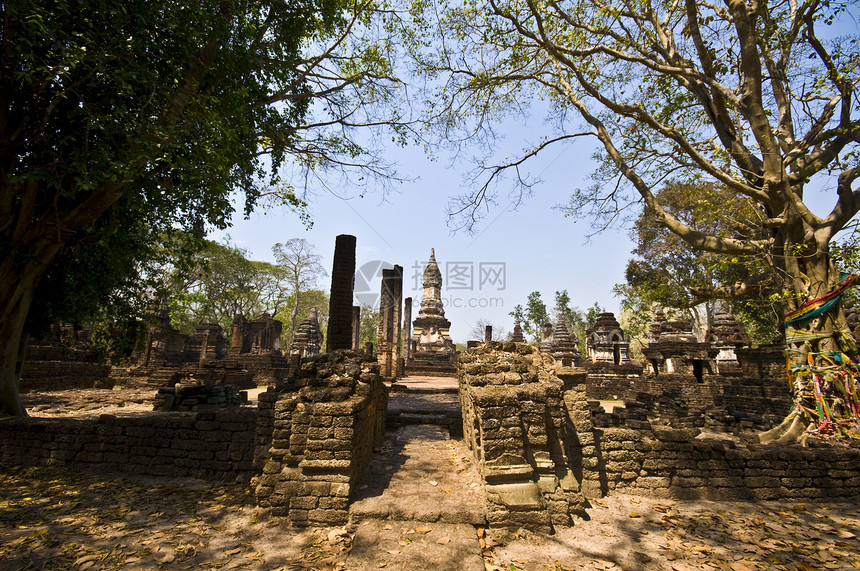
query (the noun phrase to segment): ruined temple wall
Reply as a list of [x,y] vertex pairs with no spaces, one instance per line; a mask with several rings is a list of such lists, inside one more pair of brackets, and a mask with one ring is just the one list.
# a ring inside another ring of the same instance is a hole
[[[349,502],[369,462],[373,448],[381,441],[387,398],[387,392],[375,361],[351,351],[337,351],[311,360],[303,365],[295,382],[298,390],[280,393],[273,402],[270,394],[264,398],[266,414],[256,435],[258,464],[262,463],[263,473],[257,482],[256,493],[258,504],[271,509],[273,514],[287,517],[295,525],[324,525],[347,523]],[[261,455],[261,449],[266,447],[268,422],[271,426],[271,442]]]
[[786,384],[787,370],[785,347],[781,345],[777,346],[771,345],[754,348],[741,348],[735,350],[742,376],[751,379],[778,384]]
[[82,344],[67,345],[56,339],[29,339],[28,346],[18,389],[22,393],[34,391],[50,391],[83,388],[110,388],[113,384],[109,377],[111,368],[89,343]]
[[608,493],[616,492],[681,499],[748,500],[839,498],[860,499],[860,449],[825,446],[818,448],[791,446],[738,445],[728,440],[695,439],[698,430],[635,430],[627,428],[612,428],[598,431],[598,445],[602,453],[599,468],[604,489]]
[[[785,378],[784,363],[776,360],[768,353],[770,359],[758,364],[751,361],[746,363],[746,373],[728,374],[703,374],[701,380],[690,374],[663,373],[659,375],[647,374],[636,376],[626,369],[615,372],[607,368],[588,368],[587,395],[590,400],[618,400],[643,403],[652,415],[665,419],[682,419],[686,417],[708,415],[712,417],[725,419],[733,425],[737,419],[749,419],[757,425],[767,425],[776,417],[784,417],[792,407],[791,393]],[[782,377],[755,377],[748,374],[764,372],[769,374],[782,373]],[[706,419],[699,417],[697,426],[705,426]]]
[[190,413],[160,413],[131,417],[102,416],[96,419],[0,418],[0,461],[4,464],[34,466],[63,466],[102,472],[114,472],[167,477],[193,477],[216,480],[250,479],[253,473],[253,446],[257,414],[253,408],[229,411]]
[[97,363],[66,360],[50,361],[26,361],[19,384],[20,393],[53,391],[83,388],[110,388],[114,385],[110,378],[111,366]]
[[600,490],[592,463],[582,461],[595,453],[592,429],[584,389],[584,370],[569,368],[559,377],[551,359],[528,344],[503,343],[486,343],[470,349],[461,355],[459,378],[464,436],[472,450],[484,481],[489,525],[512,527],[522,526],[535,530],[550,530],[553,525],[569,525],[571,515],[581,513],[585,505],[585,494]]
[[600,363],[586,363],[584,367],[587,373],[586,394],[588,399],[599,400],[628,400],[634,397],[635,391],[635,384],[642,375],[643,369],[642,365],[631,364],[615,365]]

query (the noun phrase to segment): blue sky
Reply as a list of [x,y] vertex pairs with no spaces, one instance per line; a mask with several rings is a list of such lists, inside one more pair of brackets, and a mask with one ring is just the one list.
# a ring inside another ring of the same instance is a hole
[[[567,289],[574,305],[583,310],[596,302],[608,310],[618,312],[619,302],[611,292],[613,285],[624,280],[623,273],[632,245],[625,230],[610,230],[587,241],[590,228],[587,221],[574,221],[552,207],[567,201],[576,186],[587,184],[592,147],[583,142],[552,149],[529,166],[532,174],[540,174],[543,181],[516,210],[505,200],[504,187],[498,204],[478,227],[478,234],[452,233],[447,224],[448,198],[463,192],[464,174],[473,166],[465,161],[452,166],[449,159],[430,160],[420,148],[392,149],[390,154],[398,163],[398,172],[415,180],[398,184],[394,192],[379,192],[343,199],[322,191],[310,204],[314,227],[306,231],[295,214],[282,208],[260,210],[245,221],[240,214],[233,218],[233,228],[210,236],[219,241],[229,233],[232,243],[248,250],[254,260],[272,261],[271,245],[301,236],[315,245],[328,272],[331,268],[335,236],[342,233],[357,236],[357,268],[370,278],[381,262],[404,267],[404,297],[413,296],[416,314],[421,295],[421,274],[433,247],[442,273],[446,317],[452,322],[451,335],[456,342],[465,342],[476,322],[482,318],[510,332],[514,321],[508,314],[516,304],[524,304],[529,293],[537,290],[551,309],[555,290]],[[378,277],[365,286],[357,281],[361,301],[370,301],[379,291]],[[527,143],[509,136],[505,144],[514,152]],[[510,132],[520,136],[521,130],[513,127]],[[349,196],[350,189],[335,190]]]
[[[593,146],[584,140],[563,148],[552,149],[532,165],[530,170],[544,181],[514,210],[502,198],[478,228],[478,234],[452,233],[446,223],[449,197],[462,193],[465,173],[473,166],[465,162],[451,166],[447,159],[429,160],[420,148],[392,149],[390,154],[397,162],[399,171],[415,180],[399,184],[393,193],[372,192],[344,199],[323,191],[309,204],[315,225],[307,231],[294,213],[280,207],[257,211],[247,220],[237,213],[229,230],[212,234],[211,239],[222,240],[228,233],[232,243],[248,250],[254,260],[273,261],[271,245],[296,237],[307,238],[323,257],[323,266],[330,272],[336,235],[349,233],[357,237],[356,266],[369,279],[366,286],[357,280],[358,301],[374,301],[379,292],[379,262],[404,266],[404,297],[413,296],[415,316],[421,296],[421,274],[433,247],[443,276],[443,296],[447,318],[452,322],[451,335],[456,342],[465,342],[478,319],[484,319],[510,333],[514,320],[508,315],[516,304],[524,304],[529,293],[538,290],[551,310],[555,290],[568,289],[573,305],[583,310],[595,303],[618,315],[620,300],[612,294],[613,285],[624,281],[624,270],[633,245],[625,229],[611,229],[589,239],[589,221],[566,218],[553,206],[567,202],[575,187],[588,184]],[[817,214],[825,214],[833,204],[824,193],[808,190],[807,201]],[[526,141],[508,139],[511,153],[525,145]],[[498,279],[503,265],[504,283]],[[337,190],[350,196],[349,189]],[[327,280],[319,286],[328,289]]]

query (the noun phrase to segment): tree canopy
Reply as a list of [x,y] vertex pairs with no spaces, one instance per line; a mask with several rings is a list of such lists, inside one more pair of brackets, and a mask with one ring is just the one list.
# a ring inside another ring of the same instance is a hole
[[[630,233],[635,245],[625,271],[626,282],[615,286],[615,293],[621,296],[624,310],[652,312],[657,305],[684,310],[703,334],[709,327],[716,298],[712,292],[718,291],[721,284],[739,282],[752,274],[770,271],[763,258],[722,255],[695,249],[655,221],[651,211],[644,211],[634,220]],[[702,182],[694,185],[670,181],[656,195],[657,200],[676,217],[688,223],[694,222],[716,235],[742,235],[758,231],[756,213],[745,200],[740,200],[721,186]],[[732,313],[741,321],[756,343],[770,343],[778,335],[781,304],[772,278],[770,287],[764,287],[742,298],[730,299]]]
[[[377,4],[344,0],[239,0],[184,3],[156,0],[111,3],[100,0],[13,0],[0,6],[0,323],[0,413],[22,414],[15,379],[23,348],[22,333],[39,284],[52,266],[65,260],[57,255],[65,249],[92,244],[88,256],[106,252],[107,241],[93,239],[94,231],[106,238],[124,232],[133,222],[149,225],[137,235],[153,237],[152,229],[224,227],[233,211],[230,192],[242,191],[247,212],[264,196],[275,196],[300,211],[307,205],[300,191],[306,179],[281,176],[323,172],[332,166],[360,169],[371,177],[389,174],[385,162],[367,152],[374,136],[357,137],[363,127],[397,126],[400,118],[386,107],[399,84],[394,77]],[[123,254],[121,240],[113,240],[116,249],[100,261],[107,266]],[[101,270],[90,275],[97,282]]]
[[[465,194],[455,210],[473,225],[492,196],[495,180],[510,172],[522,193],[533,185],[524,165],[549,147],[587,136],[598,142],[592,187],[576,189],[566,207],[571,216],[589,215],[599,230],[635,212],[630,206],[646,208],[654,220],[696,250],[734,257],[759,257],[767,269],[707,291],[709,297],[736,298],[772,285],[777,289],[785,314],[801,311],[787,339],[799,362],[810,355],[817,364],[836,354],[855,354],[838,301],[845,283],[829,252],[833,237],[852,223],[860,207],[858,144],[860,140],[860,102],[857,91],[860,74],[860,49],[855,26],[842,35],[836,25],[855,4],[854,0],[749,2],[730,0],[714,4],[693,1],[623,0],[608,3],[601,0],[499,0],[446,4],[441,8],[417,0],[418,21],[430,35],[447,37],[442,50],[416,46],[416,64],[427,73],[435,90],[429,124],[451,142],[492,140],[497,121],[525,111],[535,98],[547,100],[554,129],[517,157],[486,164],[486,183]],[[718,183],[757,213],[757,232],[723,235],[713,233],[697,218],[686,222],[658,200],[657,193],[670,178],[691,184]],[[804,200],[811,189],[822,189],[831,200],[829,213],[816,214]],[[796,410],[813,411],[813,386],[806,382]],[[805,304],[832,296],[838,296],[822,313],[802,311]],[[846,421],[855,431],[860,419]]]

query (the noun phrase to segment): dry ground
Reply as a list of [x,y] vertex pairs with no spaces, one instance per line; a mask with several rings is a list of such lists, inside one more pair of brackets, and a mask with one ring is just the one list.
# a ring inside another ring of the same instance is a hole
[[[0,571],[26,569],[296,569],[348,569],[348,556],[356,526],[348,528],[295,529],[255,506],[247,483],[208,483],[192,479],[167,480],[107,474],[87,474],[59,468],[25,468],[4,466],[0,468]],[[587,518],[548,536],[467,527],[481,548],[485,570],[523,570],[622,569],[665,570],[716,569],[737,571],[775,569],[799,570],[860,569],[860,506],[845,503],[747,502],[681,502],[617,495],[593,502]],[[68,416],[127,413],[139,414],[146,410],[145,395],[125,395],[120,391],[63,393],[26,396],[33,416]],[[392,522],[391,545],[378,546],[389,553],[411,545],[419,546],[436,532],[432,523]]]

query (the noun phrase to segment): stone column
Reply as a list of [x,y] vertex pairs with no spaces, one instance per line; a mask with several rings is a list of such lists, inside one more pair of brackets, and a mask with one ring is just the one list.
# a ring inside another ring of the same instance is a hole
[[410,296],[404,299],[403,315],[402,336],[402,343],[404,347],[403,353],[404,361],[408,363],[411,355],[411,336],[412,306],[413,300]]
[[380,373],[383,378],[389,379],[395,375],[394,346],[394,337],[395,327],[394,322],[396,269],[383,269],[380,296],[379,319],[377,349],[377,357],[380,367]]
[[492,341],[492,325],[486,325],[485,328],[485,335],[484,340],[487,344],[488,343]]
[[210,333],[208,329],[203,338],[198,361],[198,367],[203,367],[205,363],[207,355],[209,343],[209,337]]
[[352,318],[352,349],[355,351],[359,351],[360,347],[360,340],[361,306],[353,306],[352,311],[353,311]]
[[329,317],[326,342],[326,352],[332,352],[339,349],[349,349],[352,345],[353,288],[354,284],[356,239],[354,235],[337,235],[331,277]]
[[403,292],[403,268],[399,265],[395,265],[393,269],[392,286],[392,291],[393,309],[392,307],[393,343],[391,349],[393,366],[392,375],[396,377],[403,377],[403,371],[401,337],[402,296]]

